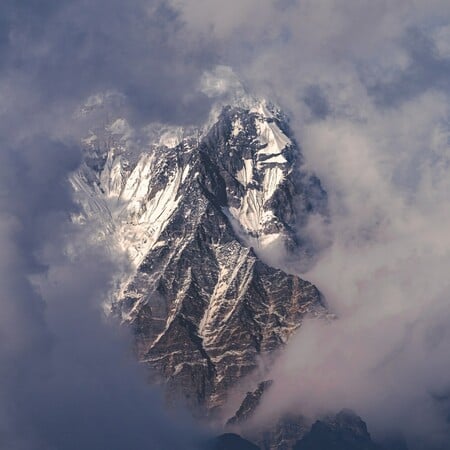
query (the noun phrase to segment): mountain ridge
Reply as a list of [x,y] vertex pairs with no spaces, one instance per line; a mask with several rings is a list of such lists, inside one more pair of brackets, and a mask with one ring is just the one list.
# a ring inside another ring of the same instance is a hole
[[152,127],[151,140],[137,147],[131,140],[135,132],[125,119],[113,117],[93,131],[84,141],[84,164],[71,180],[83,212],[75,220],[92,226],[94,239],[119,247],[128,254],[130,269],[122,278],[111,304],[111,311],[133,330],[138,358],[150,369],[152,381],[164,383],[169,402],[183,402],[199,417],[215,417],[228,400],[230,392],[247,376],[258,371],[264,359],[273,358],[298,328],[307,315],[327,315],[321,293],[310,283],[263,262],[260,255],[292,252],[301,248],[296,229],[306,223],[310,214],[325,214],[326,196],[317,178],[301,169],[301,153],[281,111],[263,100],[250,99],[246,108],[244,104],[223,106],[215,122],[207,129],[159,128],[159,135]]

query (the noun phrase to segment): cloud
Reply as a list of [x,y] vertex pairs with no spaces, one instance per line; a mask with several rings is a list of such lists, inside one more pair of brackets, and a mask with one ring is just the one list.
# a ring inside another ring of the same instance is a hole
[[340,318],[331,324],[308,323],[290,344],[274,375],[282,389],[274,387],[273,396],[283,405],[295,398],[295,406],[315,414],[345,406],[353,408],[367,419],[371,429],[381,434],[395,426],[409,437],[412,449],[426,438],[425,449],[448,441],[448,380],[450,368],[447,356],[450,340],[447,333],[449,314],[448,300],[450,293],[446,267],[448,263],[450,244],[448,229],[450,212],[447,199],[449,159],[448,98],[433,91],[414,96],[397,107],[386,110],[373,103],[367,113],[367,120],[356,123],[346,119],[332,119],[308,125],[304,141],[305,151],[310,151],[309,165],[317,170],[329,193],[333,242],[307,277],[315,282],[325,294],[330,307]]
[[187,417],[169,417],[164,411],[163,401],[158,392],[147,385],[144,375],[131,354],[132,339],[115,324],[106,320],[102,311],[102,302],[111,286],[121,255],[113,260],[100,248],[86,249],[84,234],[69,223],[69,213],[75,211],[67,175],[76,167],[79,157],[77,148],[41,138],[19,142],[17,146],[3,145],[1,155],[0,243],[2,250],[0,261],[1,298],[0,337],[0,444],[2,448],[22,450],[57,448],[63,450],[84,448],[140,449],[146,446],[164,449],[193,448],[202,435]]
[[173,10],[161,1],[134,1],[125,3],[117,1],[27,1],[13,2],[8,0],[0,4],[0,243],[1,247],[0,264],[0,447],[13,450],[66,449],[95,449],[194,448],[203,435],[187,417],[169,417],[163,410],[163,402],[158,391],[147,386],[146,376],[130,354],[132,338],[104,318],[101,305],[113,282],[121,256],[107,254],[102,248],[86,247],[83,232],[70,223],[70,214],[78,212],[67,177],[81,162],[80,139],[87,134],[90,125],[75,114],[77,107],[90,95],[108,91],[119,92],[126,97],[130,121],[146,123],[151,120],[180,124],[201,120],[207,111],[209,99],[200,94],[194,95],[200,75],[209,64],[201,47],[185,43],[183,28]]
[[319,227],[312,223],[307,231],[319,242],[332,242],[320,255],[314,268],[302,276],[315,282],[324,293],[331,309],[340,318],[328,324],[313,321],[305,323],[272,374],[276,381],[267,402],[267,411],[274,412],[294,407],[312,415],[345,407],[353,408],[368,420],[369,426],[378,436],[395,427],[407,434],[412,448],[430,448],[448,443],[448,382],[450,378],[448,322],[450,293],[447,272],[450,252],[448,195],[449,151],[448,28],[450,21],[450,5],[443,1],[424,2],[408,0],[392,2],[340,1],[246,1],[236,10],[221,2],[192,0],[179,7],[187,26],[207,35],[220,49],[222,61],[236,67],[251,88],[279,102],[289,113],[308,168],[318,175],[329,196],[330,223]]
[[159,120],[185,122],[197,119],[208,112],[208,101],[200,95],[192,95],[204,66],[210,64],[207,46],[192,46],[185,44],[184,31],[176,13],[162,1],[133,0],[125,4],[117,0],[88,2],[84,0],[56,2],[48,1],[37,3],[31,1],[2,3],[1,12],[6,22],[3,34],[2,60],[5,76],[19,78],[47,105],[66,103],[70,100],[76,103],[92,94],[112,89],[119,90],[132,102],[136,119]]
[[[195,437],[196,432],[160,415],[161,402],[142,382],[140,372],[127,358],[127,340],[102,320],[98,302],[110,286],[115,264],[98,248],[86,253],[77,231],[70,227],[68,217],[75,209],[66,178],[80,161],[78,142],[90,126],[72,115],[81,101],[100,92],[118,92],[124,96],[130,121],[144,124],[152,121],[195,125],[205,120],[212,100],[197,90],[203,73],[219,63],[232,66],[256,94],[262,93],[287,109],[304,154],[306,166],[319,175],[330,200],[330,224],[308,226],[314,241],[330,243],[307,275],[324,293],[339,319],[330,324],[306,323],[276,367],[272,403],[281,409],[297,404],[312,414],[331,408],[353,407],[380,433],[394,423],[416,441],[424,436],[443,441],[447,437],[448,391],[448,285],[446,271],[450,248],[447,226],[449,222],[448,32],[450,7],[445,0],[358,1],[354,0],[245,0],[235,4],[213,0],[49,1],[2,1],[0,7],[0,228],[2,289],[0,327],[0,446],[14,449],[120,447],[128,436],[127,449],[149,440],[162,448],[176,448],[180,439]],[[70,241],[74,252],[63,253]]]

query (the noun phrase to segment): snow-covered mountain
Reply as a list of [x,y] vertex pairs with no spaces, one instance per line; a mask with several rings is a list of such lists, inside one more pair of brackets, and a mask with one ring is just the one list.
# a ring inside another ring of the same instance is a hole
[[[243,378],[256,371],[262,357],[272,355],[286,343],[307,314],[320,315],[326,313],[321,296],[315,285],[270,265],[284,255],[302,250],[297,230],[307,221],[310,214],[325,213],[326,195],[315,177],[302,170],[300,152],[282,112],[267,102],[244,95],[241,85],[229,76],[204,79],[205,93],[221,93],[221,103],[216,104],[206,125],[189,129],[152,125],[144,129],[145,139],[136,139],[136,133],[120,114],[120,109],[108,112],[108,120],[92,127],[92,132],[84,141],[85,158],[82,167],[72,178],[72,184],[83,211],[75,220],[92,226],[92,238],[120,248],[128,255],[131,269],[123,275],[111,307],[134,332],[138,356],[152,371],[154,380],[165,383],[169,399],[185,401],[198,416],[210,415],[225,405],[230,392]],[[104,104],[105,99],[97,99],[81,111],[86,114]],[[222,95],[231,89],[232,95]]]

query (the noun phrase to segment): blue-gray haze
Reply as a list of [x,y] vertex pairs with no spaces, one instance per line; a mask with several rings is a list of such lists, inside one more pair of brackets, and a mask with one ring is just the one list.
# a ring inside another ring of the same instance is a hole
[[[128,338],[104,320],[99,303],[112,281],[116,263],[100,249],[83,249],[81,232],[70,224],[69,215],[77,211],[66,177],[80,163],[79,141],[90,125],[74,118],[74,111],[87,97],[100,92],[117,91],[125,96],[129,120],[139,125],[155,121],[180,125],[203,123],[210,108],[209,99],[197,89],[201,74],[219,64],[231,65],[251,90],[277,101],[289,113],[307,165],[319,175],[330,197],[330,224],[312,220],[306,232],[322,251],[307,275],[326,295],[330,308],[340,317],[330,325],[307,323],[274,370],[275,385],[262,416],[300,406],[307,415],[350,406],[366,418],[374,432],[381,435],[395,426],[414,444],[430,438],[437,447],[448,441],[450,374],[450,284],[448,274],[450,259],[450,176],[449,90],[450,60],[450,4],[443,0],[322,0],[129,0],[3,0],[0,5],[0,278],[1,282],[0,339],[0,447],[10,450],[183,448],[199,436],[187,419],[167,418],[157,393],[148,388],[128,352]],[[76,249],[70,259],[64,250],[70,242]]]

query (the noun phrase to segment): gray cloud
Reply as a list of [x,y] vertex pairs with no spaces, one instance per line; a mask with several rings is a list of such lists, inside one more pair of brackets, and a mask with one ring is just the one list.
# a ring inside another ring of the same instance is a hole
[[311,223],[307,230],[315,241],[331,243],[305,277],[315,282],[324,293],[332,310],[340,317],[330,324],[307,322],[292,342],[272,374],[276,381],[263,416],[294,408],[312,416],[350,406],[365,417],[377,437],[395,427],[405,433],[412,448],[447,448],[449,439],[448,408],[448,382],[450,378],[448,322],[450,293],[447,272],[450,243],[448,232],[450,213],[448,200],[449,142],[449,41],[450,5],[444,1],[425,2],[409,0],[390,2],[343,1],[333,0],[322,2],[306,1],[291,2],[281,9],[274,1],[243,1],[236,10],[218,1],[193,0],[186,2],[172,1],[179,6],[189,27],[208,34],[221,49],[223,60],[237,67],[251,88],[276,100],[290,112],[293,126],[303,150],[307,167],[317,173],[329,195],[330,207],[330,224]]
[[[75,211],[67,178],[78,162],[78,150],[63,143],[37,137],[10,147],[3,145],[1,155],[0,241],[2,251],[0,261],[1,298],[0,337],[0,447],[15,450],[102,448],[117,449],[168,448],[195,448],[195,443],[203,437],[187,417],[169,418],[164,411],[163,402],[158,393],[147,386],[144,375],[130,353],[131,339],[114,324],[105,320],[101,306],[117,268],[101,248],[86,250],[82,233],[68,223],[68,214]],[[71,251],[66,254],[69,242]]]
[[22,78],[46,105],[79,101],[94,93],[111,89],[120,90],[132,103],[137,119],[152,119],[183,122],[195,121],[207,113],[208,103],[200,94],[192,95],[204,66],[211,63],[207,46],[190,46],[185,44],[183,27],[175,12],[160,0],[149,1],[135,0],[126,3],[115,0],[111,2],[78,0],[58,2],[7,2],[3,4],[1,14],[8,22],[4,27],[2,62],[6,76]]
[[449,85],[450,59],[439,54],[438,50],[432,36],[419,29],[411,29],[406,31],[403,41],[404,48],[407,53],[409,61],[406,67],[399,69],[392,76],[390,80],[375,81],[373,85],[368,82],[368,90],[375,98],[378,103],[383,106],[395,106],[402,101],[406,101],[410,98],[421,94],[431,89],[437,90],[447,93],[449,89]]
[[132,1],[127,3],[116,1],[37,2],[30,1],[4,1],[0,6],[0,247],[1,312],[0,319],[0,447],[13,450],[66,449],[159,449],[193,448],[202,435],[186,416],[170,417],[164,412],[160,394],[147,385],[144,374],[130,355],[131,338],[105,319],[101,304],[112,284],[120,255],[114,260],[101,248],[86,248],[83,234],[68,219],[76,209],[67,177],[81,161],[79,142],[90,125],[76,118],[75,109],[90,95],[107,89],[126,95],[130,117],[137,122],[156,120],[178,124],[201,120],[208,108],[208,101],[201,95],[194,95],[199,75],[209,63],[205,49],[185,42],[183,27],[174,11],[163,2]]
[[[275,370],[274,397],[268,400],[280,410],[298,405],[311,414],[348,405],[368,419],[370,427],[380,434],[394,423],[414,441],[431,436],[438,443],[448,439],[448,378],[449,319],[447,269],[450,246],[448,234],[449,102],[448,88],[450,7],[447,0],[379,2],[353,0],[301,1],[244,0],[233,4],[216,0],[122,1],[5,1],[0,4],[0,227],[2,291],[0,325],[0,446],[15,449],[64,448],[132,448],[151,441],[150,447],[176,448],[181,439],[192,439],[197,433],[161,416],[158,395],[147,390],[136,367],[127,359],[127,337],[117,336],[118,330],[103,322],[98,303],[110,284],[115,265],[98,249],[86,253],[77,231],[69,227],[67,217],[75,208],[65,179],[80,159],[77,143],[90,124],[73,120],[73,110],[88,96],[108,89],[125,94],[131,119],[137,122],[159,121],[181,124],[202,122],[209,108],[209,100],[196,91],[200,75],[217,62],[233,65],[256,93],[263,93],[287,108],[305,156],[305,164],[319,175],[330,199],[330,225],[308,224],[312,240],[331,243],[307,275],[321,288],[339,319],[331,324],[306,323]],[[69,240],[76,249],[70,256],[61,252]]]

